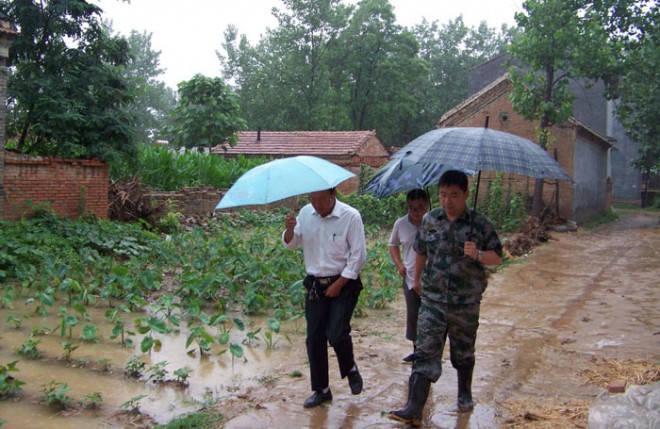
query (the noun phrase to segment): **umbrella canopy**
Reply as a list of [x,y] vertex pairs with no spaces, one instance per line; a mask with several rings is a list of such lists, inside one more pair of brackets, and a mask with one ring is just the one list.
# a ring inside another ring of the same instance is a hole
[[544,149],[530,140],[505,132],[479,127],[450,127],[432,130],[422,135],[406,145],[393,155],[392,159],[408,159],[417,163],[452,165],[464,169],[476,171],[493,171],[513,173],[538,178],[550,178],[571,180],[570,176],[562,168]]
[[380,198],[415,189],[428,187],[437,183],[444,172],[454,169],[463,170],[466,174],[473,175],[474,171],[449,166],[443,164],[419,163],[407,158],[400,159],[392,159],[375,174],[365,187],[366,191]]
[[355,174],[326,160],[311,156],[298,156],[289,158],[278,159],[256,167],[243,174],[232,186],[217,205],[215,210],[225,208],[248,205],[257,205],[266,204],[294,196],[332,188],[345,180],[355,176]]

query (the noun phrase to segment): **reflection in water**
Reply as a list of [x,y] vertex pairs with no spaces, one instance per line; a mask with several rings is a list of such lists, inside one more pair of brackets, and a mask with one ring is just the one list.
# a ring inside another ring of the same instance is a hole
[[[282,339],[271,350],[263,342],[244,347],[244,358],[235,358],[227,351],[220,354],[221,348],[216,344],[212,354],[199,356],[197,352],[188,354],[185,345],[188,333],[185,329],[160,337],[163,346],[143,355],[139,349],[140,338],[135,338],[133,347],[122,347],[118,340],[110,340],[112,326],[105,322],[104,308],[88,309],[91,319],[99,328],[99,344],[80,341],[81,325],[74,328],[72,338],[61,337],[58,328],[46,335],[35,336],[42,356],[38,359],[28,359],[14,352],[28,337],[33,328],[38,326],[57,327],[61,323],[56,311],[50,308],[48,316],[37,316],[31,308],[17,301],[12,308],[0,309],[0,321],[7,320],[9,315],[25,318],[19,329],[7,324],[0,325],[0,366],[18,359],[18,372],[13,374],[19,380],[25,382],[22,399],[15,401],[0,401],[0,418],[7,421],[5,428],[55,428],[62,429],[86,427],[101,427],[101,422],[126,402],[140,395],[147,395],[139,403],[139,409],[161,424],[179,415],[199,409],[201,404],[235,398],[242,391],[258,387],[263,380],[272,377],[285,377],[291,367],[306,372],[303,356],[292,357],[291,344]],[[85,395],[95,391],[102,395],[101,412],[75,411],[76,416],[52,417],[56,412],[39,403],[45,385],[51,381],[66,384],[71,390],[68,394],[79,404]],[[174,371],[185,366],[193,369],[187,386],[171,383],[154,383],[145,376],[140,380],[125,378],[124,366],[132,355],[138,355],[148,368],[166,360],[167,380],[174,380]],[[63,341],[74,343],[78,348],[72,352],[70,364],[63,361]],[[243,338],[240,331],[231,332],[230,342],[241,344]],[[111,371],[104,373],[100,371],[99,359],[109,360]],[[255,326],[266,326],[266,318],[250,317]],[[285,331],[288,337],[297,342],[303,337],[297,332]],[[133,322],[128,316],[124,316],[125,326],[132,326]]]

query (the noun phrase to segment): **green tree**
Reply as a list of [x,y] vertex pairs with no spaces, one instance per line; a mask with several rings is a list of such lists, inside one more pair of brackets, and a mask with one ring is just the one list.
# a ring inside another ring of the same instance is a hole
[[124,77],[135,93],[134,101],[125,107],[129,116],[135,117],[136,140],[140,143],[148,143],[161,138],[168,119],[176,104],[176,98],[173,90],[157,79],[164,71],[160,66],[160,51],[154,51],[151,43],[152,33],[131,31],[128,40],[130,52],[130,59],[122,68]]
[[418,110],[420,101],[415,95],[415,88],[422,86],[428,77],[428,66],[426,62],[418,58],[419,44],[412,33],[396,24],[393,8],[388,0],[361,0],[352,14],[345,29],[340,34],[330,56],[332,83],[335,93],[342,96],[335,101],[350,121],[350,129],[377,129],[380,136],[386,141],[398,143],[405,139],[410,117]]
[[190,148],[195,147],[212,147],[219,144],[227,143],[231,145],[236,141],[236,132],[245,128],[245,121],[240,116],[240,109],[234,93],[221,78],[211,78],[198,74],[190,80],[182,82],[178,85],[179,100],[177,106],[173,111],[168,132],[170,137],[170,142],[177,146]]
[[601,0],[590,2],[588,12],[598,17],[609,34],[609,47],[614,61],[610,69],[600,70],[605,80],[610,83],[608,96],[616,100],[616,115],[624,127],[629,137],[640,144],[639,156],[632,162],[634,166],[648,173],[660,170],[660,38],[660,10],[656,1],[646,0]]
[[288,113],[291,108],[290,89],[290,84],[282,71],[288,67],[284,59],[272,53],[270,47],[271,41],[269,36],[263,38],[256,46],[252,46],[244,35],[239,36],[236,27],[229,25],[224,34],[224,40],[222,44],[225,53],[216,52],[222,66],[224,79],[228,82],[232,82],[240,101],[241,112],[246,121],[252,129],[261,128],[271,130],[280,130],[295,129],[288,122],[288,118],[295,115]]
[[[353,5],[345,6],[338,0],[286,0],[286,11],[274,10],[279,26],[269,30],[254,47],[231,25],[224,33],[223,53],[217,53],[222,65],[223,77],[234,86],[240,98],[241,110],[251,128],[264,128],[272,130],[339,130],[376,129],[385,143],[400,145],[431,129],[442,113],[464,99],[467,94],[467,72],[468,68],[499,53],[505,39],[503,35],[483,25],[476,29],[466,29],[461,36],[450,39],[457,44],[441,49],[436,46],[447,36],[438,32],[437,25],[428,31],[434,38],[422,40],[418,32],[397,25],[392,6],[388,0],[362,0]],[[460,56],[457,67],[449,69],[442,60],[445,55]]]
[[[527,120],[538,122],[537,138],[539,145],[545,149],[551,144],[550,128],[567,120],[572,114],[574,96],[569,92],[569,83],[571,79],[582,78],[591,83],[603,75],[599,70],[611,70],[611,57],[607,48],[607,34],[601,23],[592,16],[584,13],[585,2],[581,0],[526,0],[523,4],[526,13],[516,13],[515,18],[521,31],[514,39],[510,49],[515,64],[510,70],[513,86],[511,97],[513,108]],[[535,187],[532,214],[536,217],[540,217],[542,212],[543,179],[535,181]]]
[[418,134],[429,131],[443,114],[467,98],[468,94],[468,75],[469,69],[505,52],[515,31],[503,24],[499,31],[482,22],[477,28],[465,26],[462,15],[440,26],[437,21],[430,23],[424,20],[412,28],[420,44],[420,57],[430,64],[430,73],[427,86],[421,95],[424,101],[420,121],[424,128],[419,130]]
[[347,19],[352,7],[342,5],[340,0],[282,0],[287,10],[273,9],[273,13],[278,21],[278,27],[270,33],[269,54],[282,64],[278,83],[283,84],[284,96],[281,101],[286,103],[281,109],[286,115],[283,119],[294,129],[303,130],[334,129],[332,103],[326,103],[332,97],[329,70],[329,57],[332,47],[336,46],[336,42],[342,28],[346,26]]
[[78,0],[38,1],[28,0],[1,0],[0,8],[18,28],[19,34],[10,49],[9,56],[10,73],[7,90],[9,108],[7,136],[16,140],[16,147],[25,153],[78,157],[98,158],[108,160],[123,152],[133,151],[133,118],[124,109],[133,97],[119,67],[128,61],[128,45],[123,38],[110,36],[100,22],[101,8],[87,1]]

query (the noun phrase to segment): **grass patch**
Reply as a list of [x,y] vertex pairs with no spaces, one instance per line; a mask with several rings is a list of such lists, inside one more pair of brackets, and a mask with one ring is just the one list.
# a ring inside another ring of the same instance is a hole
[[216,429],[223,418],[223,415],[209,412],[194,412],[175,419],[166,424],[156,426],[156,429]]
[[601,225],[616,221],[620,217],[613,211],[607,211],[598,214],[587,219],[581,226],[588,230],[593,229]]

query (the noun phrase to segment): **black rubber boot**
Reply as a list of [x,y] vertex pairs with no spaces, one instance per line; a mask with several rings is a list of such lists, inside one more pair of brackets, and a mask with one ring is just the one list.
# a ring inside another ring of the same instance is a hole
[[473,366],[457,369],[458,383],[458,395],[457,404],[459,412],[467,412],[473,410],[474,404],[472,397],[471,388],[473,373]]
[[387,418],[409,424],[415,427],[420,427],[422,420],[422,415],[424,406],[428,397],[431,381],[427,378],[414,372],[410,377],[409,382],[409,389],[408,402],[403,409],[390,411]]

